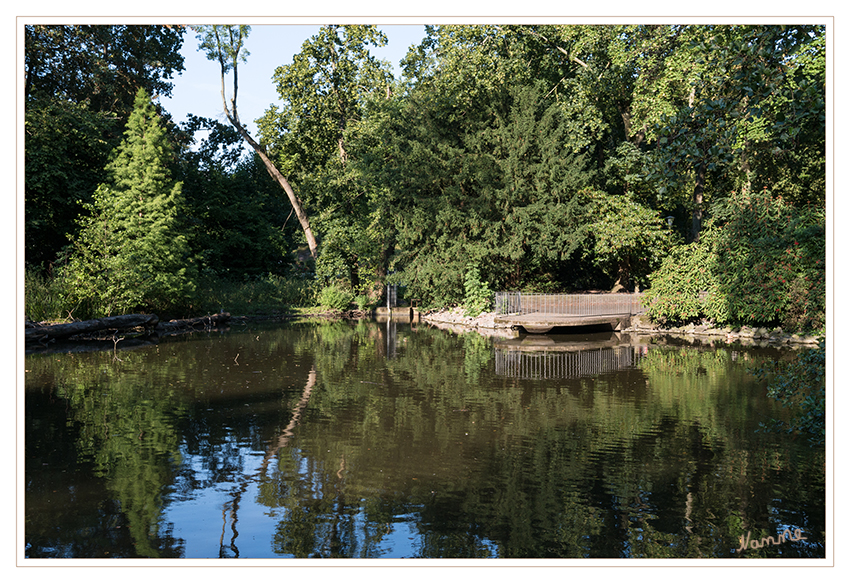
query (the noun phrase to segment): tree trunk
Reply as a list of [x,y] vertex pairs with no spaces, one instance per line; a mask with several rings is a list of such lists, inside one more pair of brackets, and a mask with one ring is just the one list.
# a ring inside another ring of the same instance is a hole
[[355,254],[349,254],[347,258],[347,265],[351,289],[356,292],[360,286],[359,269],[359,257]]
[[693,193],[693,201],[691,239],[692,242],[698,242],[703,216],[703,207],[704,193],[706,174],[706,164],[703,160],[697,171],[696,182]]
[[303,205],[288,182],[265,153],[260,145],[254,140],[250,136],[237,120],[236,124],[231,118],[231,123],[245,140],[255,151],[263,162],[268,172],[277,183],[283,188],[287,195],[306,237],[311,256],[315,260],[318,256],[316,239],[312,232],[307,215],[303,209]]
[[142,326],[149,328],[155,327],[159,320],[155,314],[129,314],[71,323],[32,327],[25,330],[25,342],[67,338],[75,335],[113,329],[127,329]]
[[221,65],[221,93],[225,114],[228,120],[241,136],[254,150],[258,154],[270,175],[284,190],[288,197],[306,237],[311,256],[315,261],[318,256],[317,243],[310,227],[309,221],[301,202],[288,182],[265,153],[260,144],[253,139],[239,120],[237,111],[238,73],[236,62],[233,63],[234,78],[233,83],[232,112],[228,107],[225,92],[225,69],[223,59]]
[[631,275],[630,262],[628,258],[625,258],[618,261],[618,269],[617,280],[611,290],[612,293],[623,291],[629,292],[631,285]]
[[742,191],[750,192],[751,188],[751,182],[750,177],[751,175],[748,157],[748,151],[750,143],[750,140],[745,140],[741,158],[741,164],[740,168],[744,178],[742,187]]
[[376,274],[375,281],[368,292],[369,299],[373,302],[379,301],[383,296],[387,283],[386,279],[389,273],[389,265],[390,259],[394,251],[395,237],[393,233],[390,238],[382,243],[380,256],[376,268]]

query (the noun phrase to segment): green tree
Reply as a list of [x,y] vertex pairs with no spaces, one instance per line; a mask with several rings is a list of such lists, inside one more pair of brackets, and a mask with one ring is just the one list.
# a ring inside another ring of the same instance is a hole
[[324,280],[347,280],[346,285],[358,293],[363,286],[375,300],[383,286],[376,282],[387,271],[381,260],[387,239],[379,221],[382,194],[356,164],[357,160],[377,144],[366,135],[371,127],[367,120],[367,101],[390,99],[393,80],[389,65],[370,54],[370,46],[385,46],[387,37],[374,26],[355,25],[341,26],[323,26],[317,34],[305,41],[291,64],[276,68],[274,78],[283,107],[272,106],[260,121],[261,141],[281,168],[294,177],[305,202],[314,211],[316,228],[322,243],[316,273]]
[[564,108],[561,94],[553,89],[559,84],[560,64],[541,51],[538,37],[516,35],[501,27],[429,27],[429,38],[409,53],[405,63],[407,78],[404,99],[384,123],[382,178],[389,191],[397,235],[393,278],[406,285],[413,296],[433,304],[460,303],[464,297],[463,275],[467,265],[478,265],[482,276],[497,289],[565,285],[565,270],[572,270],[585,238],[588,220],[583,190],[592,184],[593,172],[581,147],[571,147],[585,139]]
[[644,301],[649,315],[656,321],[662,323],[681,323],[695,320],[706,315],[702,296],[710,290],[714,290],[718,284],[716,274],[717,257],[709,243],[712,232],[709,228],[700,241],[674,247],[658,268],[649,277],[650,289],[644,293]]
[[[250,135],[240,121],[237,107],[238,85],[238,65],[247,61],[248,52],[244,44],[250,32],[250,26],[242,25],[211,25],[194,27],[202,50],[209,60],[218,61],[220,68],[221,94],[224,111],[228,121],[259,156],[270,175],[285,191],[304,233],[311,255],[314,260],[318,257],[318,246],[310,225],[310,221],[301,201],[286,178],[266,153],[264,148]],[[232,94],[229,107],[226,97],[226,77],[231,71],[233,75]]]
[[111,137],[118,123],[111,114],[93,111],[86,105],[60,99],[40,99],[28,103],[25,114],[25,259],[29,266],[44,266],[56,260],[60,250],[69,243],[69,236],[76,230],[74,220],[84,209],[82,203],[89,202],[98,184],[105,179],[104,167],[112,150],[119,141]]
[[[801,143],[816,149],[823,129],[824,77],[819,71],[824,62],[818,55],[824,28],[812,26],[720,26],[701,29],[702,34],[692,42],[691,51],[700,67],[687,103],[669,117],[659,117],[655,132],[658,136],[654,177],[662,194],[669,190],[692,188],[689,206],[692,213],[691,240],[697,240],[704,220],[705,203],[711,202],[708,189],[717,197],[734,190],[749,190],[770,187],[784,172],[771,161],[765,163],[764,158],[788,159]],[[802,165],[811,173],[820,176],[822,167],[812,151],[804,162],[796,161],[797,169]],[[805,194],[806,200],[822,200],[825,193],[815,192]],[[809,184],[818,188],[820,181],[808,178]]]
[[301,51],[294,56],[291,64],[278,67],[273,76],[283,107],[272,106],[262,119],[263,140],[277,155],[283,166],[290,167],[296,176],[325,167],[331,160],[344,167],[349,157],[346,135],[348,129],[362,120],[363,102],[367,95],[377,92],[383,96],[391,89],[392,75],[388,64],[371,55],[369,48],[386,46],[387,37],[374,26],[353,25],[345,26],[323,26],[318,33],[303,43]]
[[589,229],[593,245],[586,248],[587,258],[596,263],[607,273],[616,274],[613,291],[630,290],[637,284],[646,288],[648,275],[660,266],[660,262],[672,246],[675,238],[670,230],[666,228],[658,212],[644,206],[625,195],[613,195],[597,192],[592,194],[592,213],[594,220]]
[[606,159],[617,144],[630,137],[631,117],[631,96],[637,72],[636,64],[628,58],[628,47],[635,33],[634,27],[587,25],[516,27],[517,34],[536,37],[542,40],[546,51],[560,62],[561,78],[553,89],[559,96],[558,100],[565,114],[572,121],[570,149],[590,153],[598,168],[602,171]]
[[93,315],[123,313],[133,310],[173,310],[185,307],[190,300],[193,289],[193,269],[185,236],[177,230],[177,217],[182,203],[181,184],[173,180],[168,167],[172,154],[161,120],[145,90],[141,89],[137,92],[135,108],[128,122],[125,137],[106,169],[110,180],[98,186],[90,207],[91,215],[81,220],[81,232],[74,242],[75,247],[67,268],[67,274],[76,300],[84,304],[84,310]]
[[182,183],[182,193],[185,200],[185,211],[180,219],[186,229],[192,254],[197,258],[199,271],[231,280],[261,277],[269,273],[283,275],[289,266],[292,241],[297,234],[297,225],[287,221],[290,210],[286,201],[279,196],[279,188],[264,169],[262,162],[257,156],[245,156],[242,139],[234,128],[214,120],[191,116],[183,129],[194,136],[200,130],[208,130],[207,137],[182,153],[177,176]]
[[169,95],[172,88],[171,77],[184,69],[180,50],[184,30],[180,27],[127,25],[25,25],[24,30],[24,66],[26,184],[25,192],[26,263],[31,266],[44,266],[52,262],[77,231],[77,216],[87,213],[83,205],[91,202],[95,187],[104,180],[103,171],[112,150],[121,140],[121,133],[132,111],[137,90],[142,87],[151,95]]
[[151,96],[170,95],[173,85],[169,80],[175,74],[184,70],[184,61],[180,51],[183,40],[184,28],[179,26],[153,25],[28,25],[24,27],[25,41],[25,97],[28,103],[34,99],[55,98],[86,105],[91,111],[114,112],[123,126],[134,109],[135,95],[143,87]]

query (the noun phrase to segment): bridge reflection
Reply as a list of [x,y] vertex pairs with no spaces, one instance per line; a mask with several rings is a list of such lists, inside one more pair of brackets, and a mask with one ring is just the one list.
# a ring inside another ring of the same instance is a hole
[[613,333],[578,336],[542,336],[532,336],[520,339],[502,341],[495,344],[495,375],[524,379],[566,379],[590,376],[631,368],[648,352],[648,346],[644,344],[632,343],[627,335]]

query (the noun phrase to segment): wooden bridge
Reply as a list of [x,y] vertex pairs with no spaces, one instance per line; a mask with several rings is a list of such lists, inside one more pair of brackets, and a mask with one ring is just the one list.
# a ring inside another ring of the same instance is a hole
[[545,333],[556,327],[570,327],[600,325],[610,325],[612,330],[621,330],[629,326],[632,316],[643,312],[639,294],[600,293],[596,294],[527,294],[519,292],[496,292],[495,309],[498,315],[495,322],[523,328],[529,333]]

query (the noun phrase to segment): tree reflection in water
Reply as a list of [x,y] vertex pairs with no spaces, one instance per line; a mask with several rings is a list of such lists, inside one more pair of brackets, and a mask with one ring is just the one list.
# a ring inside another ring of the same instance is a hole
[[[185,557],[733,557],[742,533],[757,538],[800,527],[807,540],[748,551],[746,557],[815,557],[825,555],[824,452],[783,436],[756,432],[760,420],[786,414],[764,395],[764,387],[748,372],[747,363],[784,356],[783,352],[748,351],[745,363],[725,348],[664,347],[617,336],[576,338],[554,337],[547,353],[580,364],[523,369],[547,373],[513,375],[499,364],[501,350],[546,359],[547,347],[502,341],[391,322],[325,322],[262,327],[246,332],[174,341],[125,353],[119,363],[108,354],[73,354],[27,357],[27,550],[29,556],[99,556],[90,541],[108,541],[112,556]],[[57,512],[57,504],[74,505],[74,515]],[[61,499],[50,490],[75,491]]]

